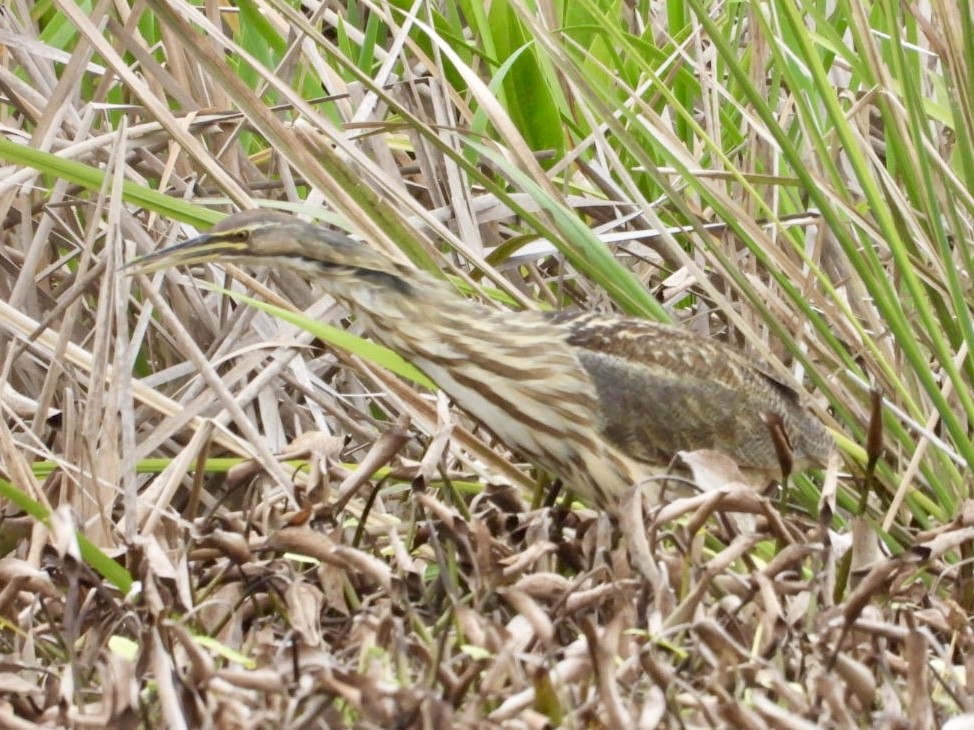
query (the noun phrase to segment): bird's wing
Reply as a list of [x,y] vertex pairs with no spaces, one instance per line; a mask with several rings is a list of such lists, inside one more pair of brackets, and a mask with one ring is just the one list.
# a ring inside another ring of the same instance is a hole
[[743,355],[727,345],[668,326],[641,320],[594,315],[584,315],[563,321],[569,328],[569,344],[576,346],[579,361],[591,377],[600,398],[600,427],[605,438],[630,457],[647,462],[666,462],[678,452],[712,448],[732,456],[743,467],[775,469],[778,457],[761,413],[785,415],[799,408],[799,397],[793,389],[762,371]]

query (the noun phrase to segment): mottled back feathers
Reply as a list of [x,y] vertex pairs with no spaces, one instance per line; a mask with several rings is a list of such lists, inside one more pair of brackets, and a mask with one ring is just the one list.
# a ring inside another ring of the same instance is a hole
[[652,463],[667,462],[679,451],[714,449],[733,457],[742,468],[775,471],[780,465],[771,433],[761,414],[772,414],[780,419],[798,465],[825,465],[833,441],[819,420],[802,406],[796,391],[774,378],[730,346],[669,326],[647,321],[594,314],[573,316],[557,316],[569,330],[567,342],[578,349],[578,358],[596,386],[601,408],[601,428],[606,439],[635,459]]

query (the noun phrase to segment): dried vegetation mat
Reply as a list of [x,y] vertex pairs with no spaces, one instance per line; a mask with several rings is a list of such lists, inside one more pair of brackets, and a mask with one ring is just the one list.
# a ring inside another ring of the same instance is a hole
[[[176,553],[151,536],[135,542],[124,558],[139,586],[127,598],[105,584],[72,553],[68,537],[37,571],[9,558],[3,560],[3,612],[24,627],[3,639],[9,668],[20,667],[20,676],[6,672],[6,711],[48,726],[329,727],[856,727],[872,713],[875,727],[909,727],[964,699],[963,670],[950,657],[971,655],[965,614],[918,579],[917,566],[952,579],[938,558],[970,530],[947,530],[908,555],[852,567],[852,589],[840,603],[832,599],[836,584],[844,583],[849,542],[799,514],[781,514],[778,497],[729,484],[661,506],[643,506],[632,496],[621,521],[575,505],[529,509],[511,488],[488,488],[469,501],[460,498],[461,473],[431,477],[423,464],[396,456],[385,480],[365,481],[332,459],[337,443],[319,440],[304,454],[319,466],[314,479],[297,488],[303,511],[289,510],[286,495],[245,464],[235,468],[194,507],[192,494],[182,495],[171,505],[189,516],[162,531]],[[387,455],[404,444],[400,432],[379,446]]]

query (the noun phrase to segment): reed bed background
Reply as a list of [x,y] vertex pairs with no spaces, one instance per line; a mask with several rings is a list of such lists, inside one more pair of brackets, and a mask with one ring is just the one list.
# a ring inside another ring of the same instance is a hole
[[[6,0],[0,14],[0,315],[3,417],[0,422],[3,655],[0,714],[6,726],[198,727],[935,727],[972,709],[971,472],[974,362],[971,283],[974,212],[974,11],[970,2],[521,2],[242,2]],[[569,501],[541,507],[550,476],[533,472],[384,352],[369,347],[350,314],[289,272],[210,267],[132,277],[123,263],[194,234],[232,210],[260,205],[307,216],[451,279],[459,293],[509,308],[613,310],[668,321],[733,343],[798,381],[841,445],[840,473],[796,475],[785,490],[759,494],[722,484],[665,505],[626,505],[621,520]]]

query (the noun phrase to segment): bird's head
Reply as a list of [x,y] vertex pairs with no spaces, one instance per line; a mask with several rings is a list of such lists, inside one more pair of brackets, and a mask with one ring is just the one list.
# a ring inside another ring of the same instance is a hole
[[401,268],[389,258],[346,236],[276,211],[248,210],[231,215],[217,223],[207,232],[182,243],[140,257],[130,264],[137,272],[148,273],[166,268],[204,263],[248,263],[269,266],[284,266],[306,272],[313,276],[339,276],[344,273],[359,276],[396,276]]

